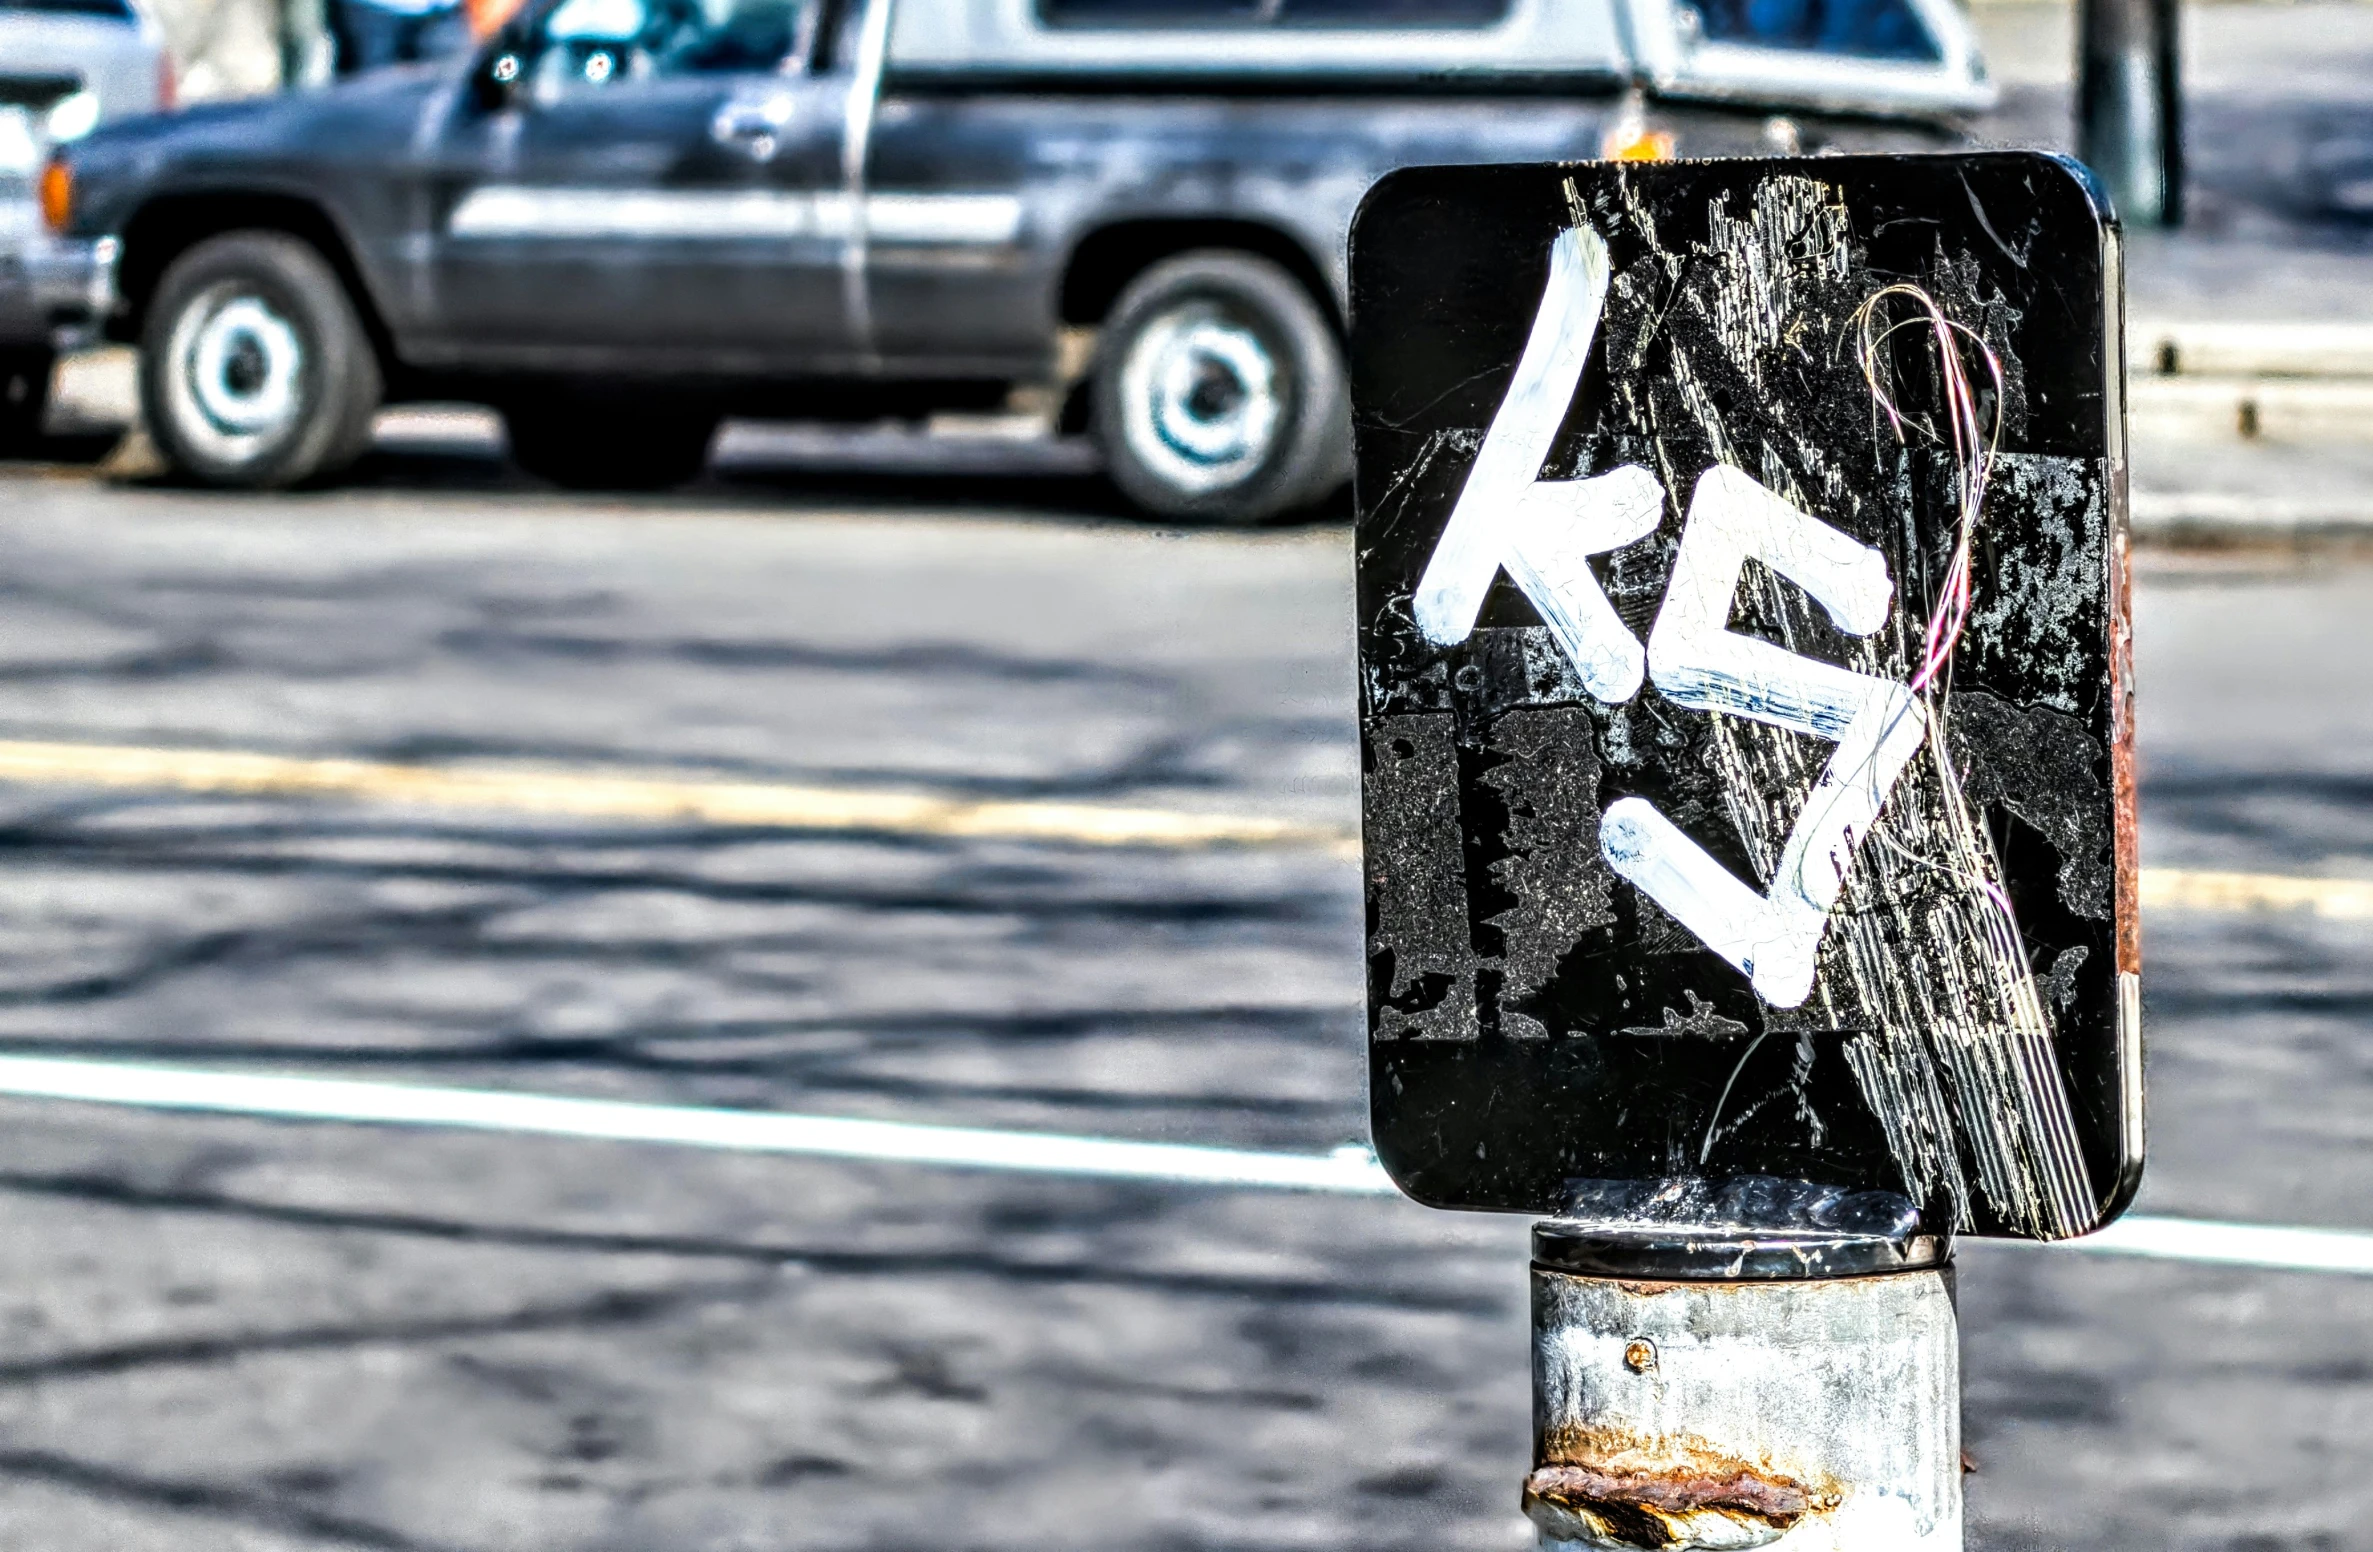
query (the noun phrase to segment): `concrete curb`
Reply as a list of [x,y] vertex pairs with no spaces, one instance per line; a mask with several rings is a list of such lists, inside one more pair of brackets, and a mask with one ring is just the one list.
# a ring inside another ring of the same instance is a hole
[[2129,503],[2130,529],[2137,543],[2210,546],[2242,544],[2336,542],[2373,538],[2373,492],[2339,494],[2327,499],[2294,499],[2220,492],[2132,492]]
[[2132,375],[2309,378],[2373,378],[2373,324],[2342,322],[2187,322],[2128,318],[2127,333],[2128,368]]
[[2345,444],[2373,442],[2373,379],[2219,376],[2129,377],[2127,397],[2130,435],[2138,439]]

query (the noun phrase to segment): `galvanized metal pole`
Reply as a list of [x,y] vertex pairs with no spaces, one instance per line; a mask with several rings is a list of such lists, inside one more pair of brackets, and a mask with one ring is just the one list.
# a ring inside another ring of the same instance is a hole
[[2106,185],[2120,215],[2128,224],[2177,226],[2181,223],[2183,173],[2178,0],[2080,0],[2078,11],[2078,85],[2077,124],[2079,156]]
[[1535,1463],[1523,1495],[1542,1547],[1556,1552],[1773,1548],[1778,1552],[1957,1552],[1963,1546],[1958,1347],[1948,1242],[1936,1237],[1545,1222],[1534,1228]]

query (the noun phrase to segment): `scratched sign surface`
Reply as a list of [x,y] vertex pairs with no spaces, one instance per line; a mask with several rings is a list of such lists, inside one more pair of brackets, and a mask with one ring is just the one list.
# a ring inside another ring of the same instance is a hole
[[1907,1197],[1929,1230],[2053,1239],[2087,1231],[2124,1208],[2141,1170],[2139,1031],[2116,231],[2078,170],[2046,155],[1415,169],[1378,185],[1352,233],[1353,356],[1373,1140],[1409,1194],[1437,1206],[1567,1213],[1612,1182],[1773,1179]]

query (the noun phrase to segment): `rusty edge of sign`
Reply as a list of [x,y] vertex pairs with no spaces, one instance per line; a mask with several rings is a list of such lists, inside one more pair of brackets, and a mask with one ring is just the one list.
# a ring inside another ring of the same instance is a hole
[[[1397,1194],[1366,1146],[1350,1144],[1323,1154],[1286,1153],[1033,1132],[595,1099],[545,1094],[293,1076],[93,1059],[0,1055],[0,1097],[314,1122],[410,1126],[830,1158],[857,1161],[1370,1197]],[[2090,1236],[2061,1244],[2078,1251],[2255,1268],[2373,1276],[2373,1232],[2131,1215]]]

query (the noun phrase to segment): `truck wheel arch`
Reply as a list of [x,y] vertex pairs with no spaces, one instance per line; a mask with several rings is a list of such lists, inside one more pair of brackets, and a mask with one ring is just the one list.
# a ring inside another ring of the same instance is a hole
[[161,279],[177,257],[207,239],[236,230],[278,231],[305,242],[319,252],[343,285],[384,369],[396,365],[390,335],[345,234],[321,205],[297,196],[261,192],[209,191],[160,195],[141,205],[122,230],[123,251],[117,282],[126,307],[110,331],[113,337],[137,341]]
[[1340,333],[1344,327],[1344,304],[1321,261],[1304,241],[1280,227],[1247,219],[1145,218],[1115,221],[1090,229],[1074,243],[1062,272],[1057,300],[1057,321],[1066,326],[1091,326],[1103,321],[1123,291],[1150,266],[1175,255],[1201,249],[1235,249],[1273,260],[1300,281]]

